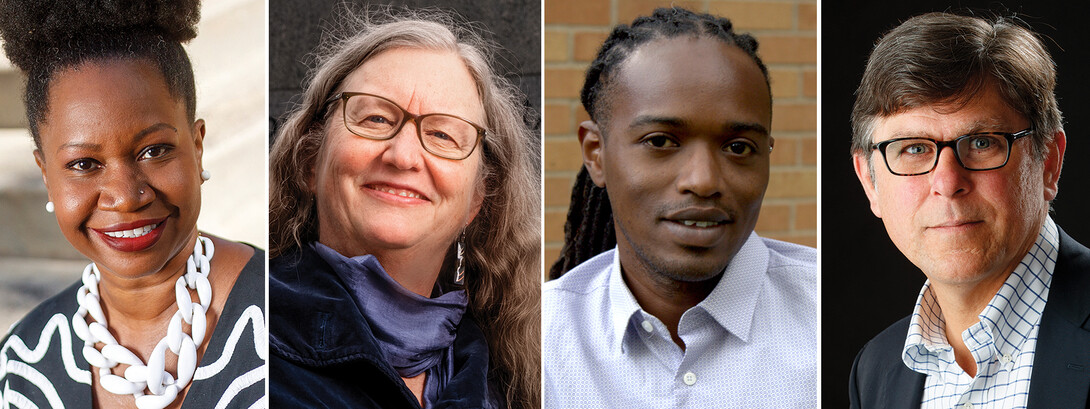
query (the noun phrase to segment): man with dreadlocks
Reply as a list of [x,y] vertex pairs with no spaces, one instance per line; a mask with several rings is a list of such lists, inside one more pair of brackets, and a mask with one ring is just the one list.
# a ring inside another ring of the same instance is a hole
[[753,232],[769,178],[769,156],[775,143],[771,135],[771,99],[767,71],[757,54],[757,42],[749,35],[735,33],[727,19],[671,7],[613,29],[588,71],[581,98],[592,120],[581,123],[579,133],[585,165],[574,188],[564,253],[551,273],[561,277],[545,284],[543,302],[544,406],[548,407],[816,407],[816,250],[759,237]]

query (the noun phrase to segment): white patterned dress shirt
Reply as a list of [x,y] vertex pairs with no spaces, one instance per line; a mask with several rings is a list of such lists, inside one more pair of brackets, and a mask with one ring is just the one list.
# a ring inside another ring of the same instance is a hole
[[1039,328],[1058,254],[1058,230],[1051,218],[1047,218],[1033,246],[978,317],[979,321],[964,331],[961,336],[976,362],[977,376],[970,376],[956,362],[953,350],[945,335],[945,322],[929,281],[924,284],[911,319],[902,360],[910,369],[927,375],[921,408],[964,409],[1001,408],[1006,409],[1026,407]]
[[577,266],[559,279],[545,283],[543,294],[544,407],[549,408],[702,408],[717,407],[762,408],[816,408],[816,251],[811,248],[763,238],[753,233],[738,252],[709,296],[681,316],[677,333],[687,347],[683,350],[673,342],[667,329],[660,320],[643,311],[624,282],[614,248]]

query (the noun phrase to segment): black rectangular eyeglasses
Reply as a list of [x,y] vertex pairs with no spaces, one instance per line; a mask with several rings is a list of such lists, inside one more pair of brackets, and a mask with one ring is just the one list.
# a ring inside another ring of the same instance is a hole
[[973,171],[983,171],[1001,168],[1007,164],[1014,141],[1033,133],[1032,127],[1015,133],[990,132],[967,134],[948,141],[939,141],[929,138],[919,138],[913,137],[892,139],[872,144],[871,149],[880,151],[888,170],[895,175],[906,176],[922,175],[933,171],[937,165],[940,152],[947,147],[952,147],[956,159],[963,168]]

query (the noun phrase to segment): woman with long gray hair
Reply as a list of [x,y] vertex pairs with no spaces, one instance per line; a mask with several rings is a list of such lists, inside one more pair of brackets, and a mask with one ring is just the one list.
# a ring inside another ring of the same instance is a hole
[[401,12],[394,17],[386,10],[353,17],[334,33],[325,35],[299,104],[277,134],[271,156],[270,237],[271,387],[273,407],[539,407],[540,210],[534,137],[523,121],[524,110],[515,87],[492,70],[494,47],[473,28],[442,12]]

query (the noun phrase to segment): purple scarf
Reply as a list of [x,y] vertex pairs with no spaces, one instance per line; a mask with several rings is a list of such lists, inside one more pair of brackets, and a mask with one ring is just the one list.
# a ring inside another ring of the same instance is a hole
[[453,344],[459,323],[467,307],[467,297],[464,290],[451,291],[434,298],[428,298],[407,290],[389,276],[373,255],[367,255],[348,258],[320,243],[314,242],[314,251],[329,264],[344,283],[363,314],[369,322],[371,329],[389,364],[403,377],[410,378],[428,371],[425,400],[433,401],[449,380],[453,371]]

